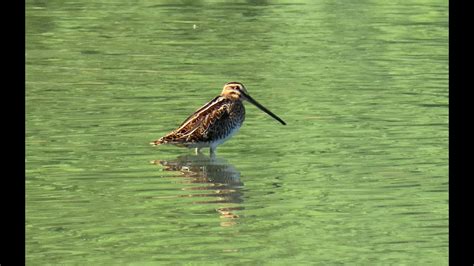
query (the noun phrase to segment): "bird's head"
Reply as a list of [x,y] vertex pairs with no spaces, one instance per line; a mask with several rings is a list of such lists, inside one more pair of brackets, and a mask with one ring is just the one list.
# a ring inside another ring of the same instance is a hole
[[229,82],[224,85],[224,86],[223,90],[221,94],[222,97],[230,98],[230,99],[243,101],[245,100],[251,103],[281,123],[281,124],[286,125],[286,123],[281,119],[255,100],[249,95],[245,87],[242,83],[238,82]]
[[225,84],[223,89],[221,93],[221,96],[231,98],[237,100],[246,100],[247,98],[248,93],[245,87],[242,83],[238,82],[229,82]]

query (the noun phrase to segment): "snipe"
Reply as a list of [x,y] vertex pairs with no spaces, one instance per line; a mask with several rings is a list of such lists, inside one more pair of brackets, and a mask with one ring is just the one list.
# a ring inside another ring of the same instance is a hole
[[200,108],[187,118],[179,127],[163,137],[150,143],[155,146],[162,144],[170,144],[190,148],[196,148],[196,154],[202,147],[210,147],[210,152],[211,156],[215,156],[216,147],[221,144],[233,136],[240,128],[245,118],[245,109],[243,103],[245,100],[251,103],[284,125],[287,125],[284,121],[270,111],[252,98],[248,93],[244,85],[238,82],[229,82],[225,84],[221,94]]

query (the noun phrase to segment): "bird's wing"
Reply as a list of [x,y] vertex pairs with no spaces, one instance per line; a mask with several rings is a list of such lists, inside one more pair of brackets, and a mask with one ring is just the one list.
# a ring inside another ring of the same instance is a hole
[[166,142],[171,143],[208,141],[207,134],[210,125],[220,118],[229,111],[226,104],[228,100],[223,97],[216,97],[216,98],[197,110],[197,111],[186,119],[180,126],[180,127],[170,133],[163,138]]
[[178,130],[186,124],[191,120],[197,115],[208,108],[209,107],[217,102],[222,97],[218,96],[217,96],[209,102],[204,105],[198,109],[192,114],[184,120],[178,128],[177,130]]

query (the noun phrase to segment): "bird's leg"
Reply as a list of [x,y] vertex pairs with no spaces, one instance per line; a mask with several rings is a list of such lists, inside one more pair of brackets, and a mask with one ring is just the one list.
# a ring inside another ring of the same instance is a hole
[[195,150],[195,154],[197,155],[201,154],[201,148],[203,147],[196,147]]
[[217,147],[210,146],[210,155],[211,159],[214,159],[216,156],[216,149]]

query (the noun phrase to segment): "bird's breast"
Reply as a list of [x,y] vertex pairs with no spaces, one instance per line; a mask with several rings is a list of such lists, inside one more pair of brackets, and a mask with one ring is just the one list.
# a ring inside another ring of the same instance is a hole
[[230,138],[237,133],[242,125],[245,118],[245,109],[243,105],[239,100],[235,102],[231,102],[227,104],[225,113],[218,119],[217,119],[209,129],[208,133],[210,138],[214,144],[218,145],[222,143]]

